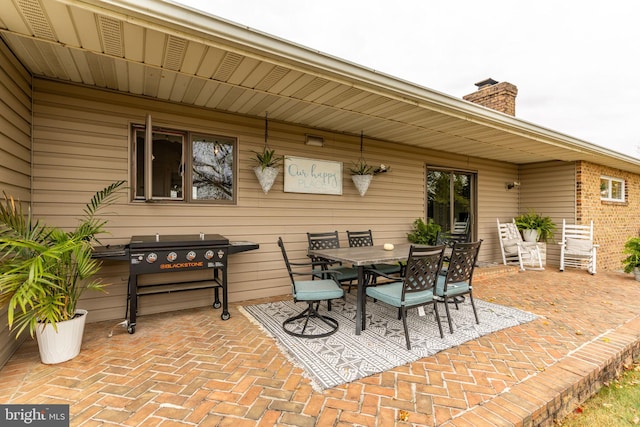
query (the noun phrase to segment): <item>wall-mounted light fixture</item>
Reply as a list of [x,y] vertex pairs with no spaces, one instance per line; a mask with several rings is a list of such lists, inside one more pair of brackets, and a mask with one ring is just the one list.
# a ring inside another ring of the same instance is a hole
[[313,146],[322,147],[324,144],[324,139],[322,136],[307,134],[304,136],[306,137],[305,142],[306,145]]
[[510,189],[516,188],[520,186],[520,182],[516,181],[512,181],[514,182],[506,183],[506,186],[507,190],[512,190]]

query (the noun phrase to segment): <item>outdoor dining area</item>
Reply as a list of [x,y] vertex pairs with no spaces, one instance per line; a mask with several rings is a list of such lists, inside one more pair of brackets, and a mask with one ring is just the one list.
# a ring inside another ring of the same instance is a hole
[[[340,283],[346,283],[350,291],[351,285],[355,280],[357,292],[355,334],[359,336],[366,327],[366,296],[389,304],[399,309],[399,316],[403,319],[407,349],[411,350],[407,326],[407,309],[418,308],[423,312],[426,304],[434,308],[440,336],[444,336],[438,313],[438,302],[443,304],[446,311],[450,333],[454,333],[448,303],[457,303],[457,297],[468,295],[477,324],[479,320],[473,300],[472,285],[473,272],[482,241],[467,243],[452,241],[449,245],[443,244],[434,246],[414,245],[407,243],[374,245],[371,230],[355,232],[347,232],[349,247],[340,247],[339,232],[307,233],[309,245],[309,263],[293,262],[289,261],[282,238],[278,240],[292,284],[293,299],[308,302],[308,307],[303,314],[288,319],[283,326],[288,333],[303,337],[314,338],[315,334],[304,334],[310,320],[319,320],[330,327],[329,332],[319,332],[323,337],[335,332],[339,327],[336,321],[317,312],[321,300],[330,301],[344,296]],[[285,327],[295,320],[301,320],[301,332],[293,332]],[[294,267],[310,266],[307,272],[295,271]],[[297,276],[306,274],[306,280],[297,280]],[[382,279],[387,283],[379,283]]]
[[[537,267],[541,261],[537,247],[514,237],[515,222],[497,222],[503,252],[514,251],[503,264],[477,262],[483,240],[471,241],[468,224],[437,233],[431,244],[413,242],[381,242],[371,229],[286,234],[275,242],[282,255],[282,266],[290,282],[291,294],[245,301],[229,301],[223,272],[221,302],[208,307],[141,315],[135,331],[135,308],[121,330],[111,322],[88,323],[79,356],[59,364],[40,364],[35,341],[27,340],[2,369],[1,403],[69,405],[70,425],[310,425],[414,425],[437,426],[551,425],[640,355],[640,290],[637,282],[619,272],[605,271],[596,275],[592,226],[562,225],[562,269]],[[228,248],[229,254],[259,247],[238,241]],[[156,252],[170,236],[148,236]],[[193,236],[193,242],[208,243],[214,236]],[[580,259],[572,252],[581,240]],[[220,257],[227,255],[219,246]]]
[[[475,300],[533,313],[537,319],[492,333],[362,378],[321,390],[314,388],[303,365],[297,364],[282,350],[277,340],[252,318],[241,314],[253,306],[283,303],[293,304],[290,295],[228,304],[232,317],[224,322],[212,307],[146,315],[133,336],[117,328],[111,338],[107,337],[113,322],[88,323],[82,352],[77,358],[59,365],[41,365],[35,341],[27,341],[1,370],[0,401],[7,403],[69,403],[72,425],[240,425],[413,425],[440,426],[551,425],[554,419],[572,409],[600,383],[611,378],[630,358],[639,356],[640,314],[640,288],[633,279],[621,273],[604,271],[594,276],[571,268],[562,273],[555,269],[517,273],[517,266],[481,266],[475,269],[473,286]],[[403,333],[400,329],[396,350],[406,352]],[[353,322],[351,329],[340,324],[340,330],[356,338]],[[332,316],[339,311],[341,298],[332,303]],[[411,339],[415,350],[421,342],[413,333]],[[367,312],[382,305],[368,301]],[[375,364],[371,348],[370,357],[360,364]],[[376,328],[368,324],[359,339]],[[314,347],[310,351],[320,358],[321,348]],[[441,342],[436,329],[432,330],[433,339]],[[480,326],[489,319],[480,314]],[[330,344],[338,348],[342,343],[335,341]],[[327,338],[339,339],[338,332]]]

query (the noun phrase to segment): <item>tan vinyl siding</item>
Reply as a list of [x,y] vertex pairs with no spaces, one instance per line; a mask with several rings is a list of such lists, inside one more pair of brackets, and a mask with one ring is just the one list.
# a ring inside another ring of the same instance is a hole
[[[453,156],[365,138],[364,155],[368,164],[391,164],[392,172],[376,176],[365,196],[360,198],[347,170],[359,157],[359,137],[325,132],[276,122],[269,122],[269,146],[279,154],[343,162],[343,192],[342,196],[283,193],[283,173],[279,175],[271,191],[264,195],[253,172],[253,151],[262,149],[264,142],[264,118],[227,114],[38,79],[34,101],[34,145],[35,149],[34,208],[37,214],[58,225],[72,228],[82,207],[95,191],[118,179],[129,179],[129,149],[128,130],[131,122],[143,123],[146,112],[150,112],[155,126],[227,135],[238,138],[239,154],[237,205],[181,205],[165,203],[133,203],[125,196],[105,214],[111,235],[102,238],[104,243],[127,243],[131,235],[154,234],[219,233],[233,240],[250,240],[260,244],[260,250],[230,256],[228,297],[233,301],[290,293],[289,284],[276,240],[282,235],[292,258],[306,258],[306,232],[338,230],[346,246],[346,230],[373,229],[375,242],[404,242],[415,217],[424,217],[425,195],[425,166],[434,164],[477,172],[479,193],[478,237],[486,240],[481,257],[486,260],[496,258],[495,214],[505,208],[510,216],[517,212],[517,194],[504,191],[504,182],[516,179],[516,166],[461,156]],[[106,282],[113,283],[107,295],[86,295],[85,305],[90,308],[89,321],[121,318],[125,312],[127,269],[126,263],[106,263],[102,273]],[[140,315],[173,308],[183,308],[206,305],[212,302],[211,290],[186,293],[141,297]],[[325,140],[324,148],[304,145],[304,133],[320,134]]]
[[559,266],[559,247],[557,243],[561,237],[562,220],[566,219],[568,223],[575,223],[576,207],[576,165],[572,162],[556,162],[549,162],[520,166],[520,199],[521,213],[531,208],[543,215],[551,217],[557,227],[553,240],[549,241],[547,245],[547,264],[554,266]]
[[[5,44],[0,41],[0,193],[4,192],[26,203],[30,202],[31,156],[31,78],[27,71],[21,66],[8,50]],[[2,326],[0,330],[0,366],[4,365],[11,355],[17,348],[21,341],[15,339],[6,326]],[[0,324],[6,325],[7,312],[4,306],[0,311]]]

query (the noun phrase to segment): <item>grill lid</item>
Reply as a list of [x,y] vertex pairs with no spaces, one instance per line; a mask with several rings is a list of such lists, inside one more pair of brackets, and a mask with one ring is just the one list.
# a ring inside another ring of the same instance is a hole
[[130,243],[130,250],[152,248],[156,249],[161,248],[180,249],[178,248],[195,247],[228,246],[230,241],[223,236],[216,234],[205,234],[201,235],[154,235],[132,236]]

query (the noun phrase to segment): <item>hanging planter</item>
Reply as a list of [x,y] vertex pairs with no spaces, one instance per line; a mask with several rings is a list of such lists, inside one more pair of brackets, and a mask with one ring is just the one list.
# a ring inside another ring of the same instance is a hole
[[267,194],[271,188],[278,174],[279,169],[275,167],[267,167],[257,166],[253,168],[253,169],[258,180],[264,193]]
[[268,115],[265,115],[265,144],[262,152],[254,152],[256,156],[255,159],[259,166],[254,167],[253,169],[264,193],[267,194],[271,188],[279,172],[278,166],[282,159],[283,158],[275,156],[275,150],[270,150],[268,143]]
[[373,175],[371,174],[366,174],[364,175],[352,175],[352,179],[356,188],[361,196],[364,196],[371,182]]
[[361,197],[365,195],[372,180],[375,175],[389,171],[391,168],[383,164],[378,167],[368,165],[363,155],[363,132],[361,132],[360,141],[360,159],[349,169],[352,174],[352,179]]

